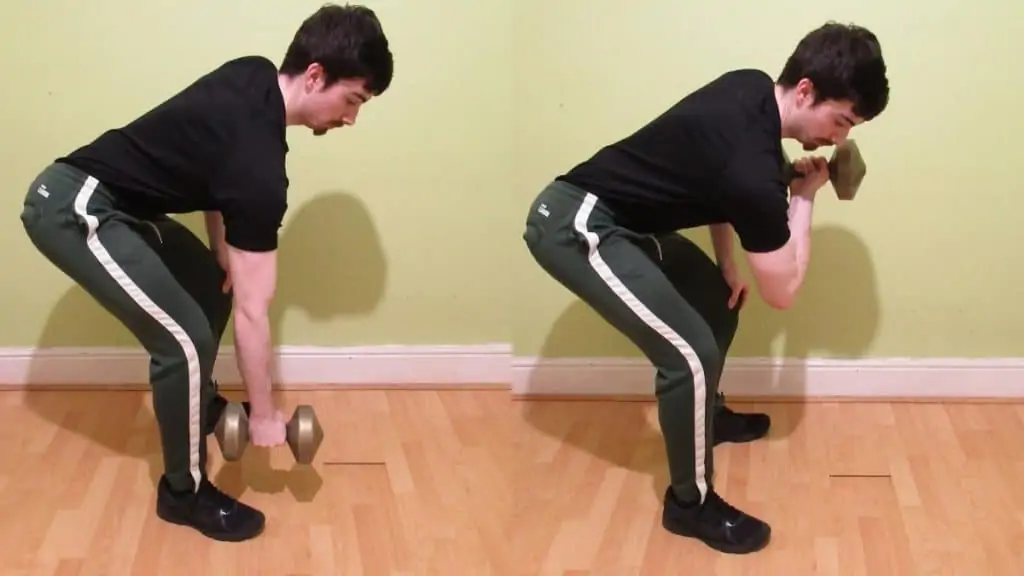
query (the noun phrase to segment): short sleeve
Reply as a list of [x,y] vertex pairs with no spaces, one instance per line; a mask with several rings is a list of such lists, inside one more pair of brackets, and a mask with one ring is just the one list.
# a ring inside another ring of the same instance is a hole
[[[231,201],[222,211],[225,228],[225,243],[238,249],[253,252],[264,252],[276,250],[278,246],[278,235],[287,206],[285,199],[269,198],[238,198]],[[260,189],[254,188],[253,193],[260,193]],[[267,193],[275,193],[268,189]]]
[[212,185],[212,192],[215,196],[224,221],[226,243],[241,250],[263,252],[276,250],[278,246],[278,235],[287,207],[287,195],[288,181],[285,165],[285,148],[270,136],[257,135],[241,139],[233,152],[228,158]]
[[782,179],[781,162],[777,163],[769,152],[737,155],[726,171],[721,210],[735,231],[744,250],[751,253],[771,252],[784,246],[790,239],[788,210],[789,206],[787,187]]

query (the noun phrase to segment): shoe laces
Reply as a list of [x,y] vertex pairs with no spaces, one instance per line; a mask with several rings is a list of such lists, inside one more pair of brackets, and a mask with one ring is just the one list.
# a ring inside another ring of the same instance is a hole
[[214,506],[219,507],[230,507],[236,504],[237,500],[221,490],[206,478],[204,477],[201,482],[199,493],[205,501]]
[[704,506],[705,511],[718,515],[724,515],[735,518],[744,515],[741,511],[726,501],[716,492],[712,490],[707,493]]

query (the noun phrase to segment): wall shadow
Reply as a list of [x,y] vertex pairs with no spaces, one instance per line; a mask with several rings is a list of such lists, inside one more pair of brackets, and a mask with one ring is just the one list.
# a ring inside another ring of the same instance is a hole
[[298,309],[316,320],[329,320],[342,316],[364,316],[372,313],[382,301],[388,279],[386,261],[378,231],[366,206],[356,195],[342,191],[328,191],[315,196],[296,208],[282,234],[280,247],[277,296],[271,310],[276,342],[280,342],[281,319],[290,309]]
[[[329,191],[316,195],[290,210],[289,218],[280,235],[277,292],[270,316],[273,343],[280,345],[283,315],[296,309],[321,322],[347,315],[370,315],[382,300],[387,281],[386,259],[372,216],[357,196],[343,191]],[[154,485],[163,469],[158,432],[151,405],[151,395],[130,391],[32,391],[30,387],[24,402],[34,412],[55,425],[85,437],[112,452],[147,460]],[[83,290],[73,285],[53,308],[37,342],[38,348],[105,346],[139,347],[137,340]],[[241,461],[221,467],[216,479],[222,489],[238,496],[248,488],[262,492],[276,492],[287,488],[301,498],[311,497],[320,482],[311,466],[285,471],[271,470],[269,450],[249,447]],[[114,427],[107,417],[92,418],[98,403],[78,401],[100,395],[111,414],[133,414],[134,418]],[[206,243],[206,236],[201,213],[176,217]],[[37,359],[29,366],[29,382],[47,377],[42,361]],[[244,400],[244,391],[228,389],[221,392],[231,400]],[[148,376],[144,364],[138,373],[138,385],[147,389]],[[279,403],[289,418],[295,406],[278,396]],[[208,448],[212,453],[220,451],[215,438],[208,437]],[[222,345],[229,344],[232,327],[229,322]],[[96,333],[104,335],[104,342],[96,342]],[[275,450],[288,450],[286,445]]]
[[[785,399],[801,398],[814,391],[808,389],[808,367],[815,358],[858,358],[866,356],[879,331],[881,311],[876,273],[869,249],[853,231],[839,226],[828,225],[815,228],[812,238],[812,259],[802,289],[794,306],[784,311],[771,309],[755,296],[742,313],[732,357],[776,358],[786,362],[765,373],[758,371],[752,373],[768,378],[763,382],[752,381],[749,374],[736,371],[723,378],[722,388],[739,396],[762,396],[769,392],[777,393]],[[782,436],[790,434],[801,422],[805,404],[798,402],[779,407],[766,402],[756,406],[749,402],[736,402],[738,409],[760,409],[771,413],[773,418],[773,435]]]
[[[875,272],[867,246],[852,232],[841,227],[827,226],[814,229],[811,265],[798,303],[786,311],[773,310],[760,302],[756,295],[750,296],[740,315],[739,325],[721,384],[729,405],[739,411],[767,411],[774,419],[769,439],[788,436],[800,423],[803,408],[800,403],[786,405],[729,401],[730,388],[757,394],[757,383],[742,375],[729,376],[730,362],[739,357],[771,357],[777,341],[781,339],[781,357],[799,360],[822,356],[854,358],[866,354],[878,331],[880,310]],[[616,466],[651,476],[658,498],[669,480],[653,396],[653,369],[646,374],[636,370],[622,370],[623,378],[630,378],[629,387],[649,386],[651,394],[632,401],[613,400],[527,400],[519,410],[525,421],[544,434]],[[613,357],[632,356],[642,363],[647,363],[626,338],[620,335],[584,303],[576,299],[554,322],[539,353],[539,357]],[[790,391],[798,397],[806,388],[806,372],[799,367],[773,371],[764,385],[765,390],[772,388]],[[716,453],[731,449],[728,443],[716,447]]]

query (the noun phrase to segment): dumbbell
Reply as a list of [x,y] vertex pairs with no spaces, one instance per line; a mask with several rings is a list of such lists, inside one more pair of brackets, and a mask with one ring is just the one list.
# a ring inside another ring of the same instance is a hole
[[[837,196],[841,200],[853,200],[866,173],[866,166],[855,140],[848,140],[836,147],[828,163],[829,177]],[[795,165],[790,160],[787,154],[783,151],[785,160],[784,169],[784,181],[788,184],[794,179],[801,176],[795,169]]]
[[[299,405],[295,409],[291,418],[286,425],[286,439],[295,459],[300,464],[308,464],[312,462],[323,438],[322,429],[312,407],[308,405]],[[237,402],[229,402],[215,428],[215,435],[225,460],[236,461],[241,458],[249,442],[249,428],[248,417],[242,405]]]

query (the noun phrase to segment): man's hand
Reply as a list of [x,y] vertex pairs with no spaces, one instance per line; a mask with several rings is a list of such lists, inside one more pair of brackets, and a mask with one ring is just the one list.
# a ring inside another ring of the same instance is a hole
[[719,263],[720,269],[726,282],[731,289],[731,293],[728,305],[728,309],[741,308],[745,302],[749,289],[749,285],[742,277],[732,259]]
[[794,162],[794,167],[798,175],[790,185],[791,192],[795,195],[803,197],[809,200],[813,200],[817,191],[829,180],[829,171],[827,161],[823,156],[800,158]]
[[714,251],[717,263],[727,283],[732,290],[728,305],[730,309],[736,306],[742,306],[748,291],[748,285],[741,277],[735,265],[733,257],[733,240],[731,224],[723,223],[717,223],[710,226]]
[[271,447],[278,446],[285,443],[286,439],[286,421],[284,416],[279,410],[275,410],[265,415],[254,412],[249,419],[249,431],[251,440],[253,445],[263,447]]
[[226,294],[232,289],[232,280],[228,256],[227,254],[228,250],[226,243],[222,242],[221,245],[215,248],[215,253],[218,263],[226,275],[222,288],[222,292]]
[[231,289],[232,285],[230,269],[228,258],[228,249],[225,239],[225,231],[222,214],[216,211],[210,211],[204,213],[209,244],[209,248],[213,251],[219,265],[225,273],[225,280],[222,286],[222,291],[227,294]]

